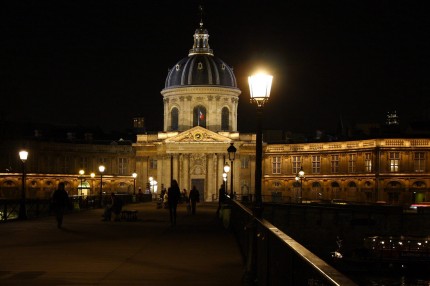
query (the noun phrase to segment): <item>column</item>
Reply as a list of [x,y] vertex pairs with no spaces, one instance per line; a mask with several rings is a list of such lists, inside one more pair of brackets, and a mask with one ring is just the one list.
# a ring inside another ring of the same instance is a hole
[[189,163],[189,154],[183,154],[183,176],[184,180],[183,184],[183,188],[186,188],[189,193],[190,188]]
[[173,157],[173,179],[177,180],[179,185],[180,182],[179,171],[179,162],[178,158],[179,156],[178,154],[174,154]]
[[216,175],[216,169],[212,168],[214,167],[214,157],[217,155],[211,154],[207,154],[206,176],[207,186],[207,190],[206,195],[205,197],[207,201],[211,201],[213,200],[211,199],[216,197]]
[[223,155],[218,155],[218,159],[217,162],[218,162],[216,171],[217,169],[216,180],[221,183],[219,183],[219,185],[220,187],[223,182],[223,178],[222,175],[224,172],[223,168],[224,166],[224,160]]

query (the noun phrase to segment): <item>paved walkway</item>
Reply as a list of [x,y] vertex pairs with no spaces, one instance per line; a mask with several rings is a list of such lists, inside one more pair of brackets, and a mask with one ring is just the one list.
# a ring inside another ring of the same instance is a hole
[[176,227],[170,226],[168,210],[156,208],[155,202],[127,205],[125,209],[138,209],[138,222],[102,222],[102,209],[91,210],[65,215],[63,229],[58,229],[53,216],[25,221],[8,222],[0,224],[0,285],[176,285],[241,285],[244,267],[234,236],[223,227],[216,217],[216,204],[199,204],[195,216],[188,215],[183,204],[178,209],[178,218]]

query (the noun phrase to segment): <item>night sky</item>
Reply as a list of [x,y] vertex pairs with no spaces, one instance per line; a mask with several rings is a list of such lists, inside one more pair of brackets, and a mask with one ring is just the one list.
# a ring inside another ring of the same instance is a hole
[[396,110],[402,123],[417,120],[429,115],[430,18],[424,1],[221,1],[75,1],[61,0],[57,1],[3,1],[0,10],[1,85],[0,90],[2,100],[1,119],[8,121],[29,121],[39,123],[72,124],[100,127],[108,131],[124,130],[132,127],[132,117],[144,116],[148,130],[162,131],[163,105],[161,93],[168,70],[187,55],[193,44],[193,34],[200,20],[199,3],[204,7],[204,23],[209,32],[209,43],[215,55],[234,68],[239,87],[242,91],[239,103],[238,130],[244,133],[255,130],[255,106],[250,103],[247,78],[257,67],[263,67],[274,75],[271,98],[265,109],[264,129],[282,129],[297,132],[308,132],[318,129],[329,132],[335,130],[339,119],[358,123],[383,122],[388,111]]

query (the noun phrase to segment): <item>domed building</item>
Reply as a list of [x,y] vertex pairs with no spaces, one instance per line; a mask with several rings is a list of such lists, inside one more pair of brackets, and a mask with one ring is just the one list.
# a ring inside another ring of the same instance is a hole
[[180,60],[169,69],[164,88],[161,92],[164,104],[164,123],[163,131],[156,134],[137,134],[137,141],[133,146],[136,151],[136,172],[143,175],[142,178],[148,178],[149,187],[152,193],[159,193],[163,187],[168,188],[172,179],[177,180],[181,188],[189,191],[194,184],[200,192],[200,196],[206,201],[216,200],[218,191],[223,181],[224,166],[233,164],[228,157],[227,148],[233,143],[237,150],[232,172],[228,175],[228,193],[231,191],[231,173],[234,176],[233,189],[238,193],[247,194],[251,187],[251,179],[255,171],[251,169],[250,161],[255,153],[255,138],[251,135],[239,134],[237,130],[237,113],[239,98],[241,91],[237,86],[236,79],[232,68],[222,60],[214,56],[214,52],[209,45],[209,34],[201,21],[199,27],[195,30],[193,47],[189,50],[188,56]]
[[165,83],[165,87],[162,91],[164,102],[164,131],[183,131],[196,126],[200,126],[215,132],[222,131],[237,131],[237,109],[239,96],[241,92],[237,87],[236,79],[232,69],[224,62],[215,56],[209,46],[209,35],[202,22],[199,28],[195,30],[193,47],[189,52],[188,57],[182,59],[175,64],[169,71]]

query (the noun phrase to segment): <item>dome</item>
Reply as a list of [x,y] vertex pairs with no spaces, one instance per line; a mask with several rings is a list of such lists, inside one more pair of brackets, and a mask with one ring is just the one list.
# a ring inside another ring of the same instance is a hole
[[202,21],[200,24],[200,28],[196,29],[194,36],[194,43],[193,47],[189,52],[188,57],[182,59],[173,66],[169,71],[165,84],[165,89],[174,87],[198,85],[210,85],[232,87],[237,88],[236,79],[233,72],[233,69],[220,59],[214,56],[212,51],[209,46],[208,40],[209,36],[208,31],[203,26]]

